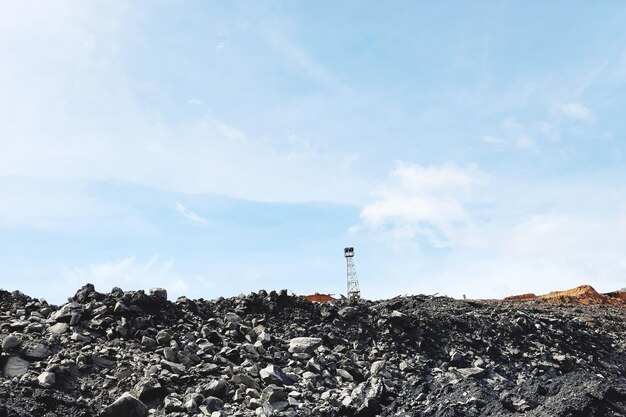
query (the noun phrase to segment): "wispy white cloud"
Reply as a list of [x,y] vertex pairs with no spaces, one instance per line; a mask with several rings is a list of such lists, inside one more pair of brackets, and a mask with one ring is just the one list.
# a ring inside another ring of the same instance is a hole
[[504,142],[502,139],[494,136],[488,135],[486,135],[482,137],[483,142],[491,144],[500,144]]
[[412,239],[419,236],[426,237],[431,244],[438,247],[452,246],[463,244],[475,244],[476,242],[468,231],[472,228],[472,220],[464,206],[464,202],[470,195],[473,188],[482,181],[483,176],[475,166],[462,167],[452,164],[440,166],[424,166],[403,162],[397,162],[386,183],[380,186],[376,194],[377,200],[364,206],[360,215],[363,227],[376,230],[387,230],[395,237]]
[[206,226],[209,225],[209,221],[196,213],[190,210],[177,201],[175,206],[177,211],[187,219],[192,222],[195,223]]
[[593,285],[598,291],[608,292],[625,287],[623,278],[626,274],[626,263],[620,250],[626,243],[626,217],[617,213],[608,214],[605,218],[584,216],[574,212],[570,214],[542,214],[526,218],[508,227],[502,224],[496,229],[482,231],[489,234],[491,244],[487,252],[465,259],[459,258],[450,262],[450,266],[432,274],[429,279],[437,285],[426,284],[431,288],[447,288],[449,294],[458,297],[465,293],[473,297],[487,297],[500,298],[510,295],[531,292],[541,294],[560,289],[566,289],[585,284]]
[[339,81],[337,77],[326,68],[315,61],[305,48],[293,41],[287,32],[275,25],[264,25],[261,29],[261,34],[264,38],[281,56],[286,62],[296,67],[308,76],[317,81],[329,85],[337,85]]
[[515,142],[516,146],[520,149],[527,150],[534,150],[534,151],[538,150],[538,147],[535,141],[530,137],[526,135],[522,135],[517,138]]
[[564,115],[570,118],[588,121],[593,118],[593,113],[584,103],[580,102],[567,102],[569,103],[564,103],[559,106],[559,111]]
[[[125,42],[124,21],[137,10],[127,6],[110,6],[103,12],[97,6],[62,1],[58,7],[22,7],[0,4],[0,46],[21,44],[20,48],[0,48],[0,85],[0,176],[16,176],[44,179],[100,180],[113,179],[170,192],[210,193],[249,200],[283,202],[324,201],[344,203],[362,201],[368,184],[351,175],[345,176],[344,161],[349,152],[316,146],[322,139],[311,135],[309,148],[297,147],[297,158],[293,157],[296,145],[290,142],[289,132],[266,134],[215,115],[215,101],[200,95],[188,97],[189,109],[174,117],[156,111],[132,80],[137,68],[129,68],[121,51]],[[264,48],[275,51],[294,66],[293,72],[303,71],[318,81],[331,82],[332,77],[283,31],[266,29]],[[198,115],[197,106],[206,111]],[[220,33],[220,42],[228,40]]]
[[624,287],[623,278],[626,274],[626,265],[622,248],[626,246],[626,202],[622,188],[610,183],[598,187],[593,181],[587,183],[539,185],[535,183],[522,184],[496,183],[498,178],[492,178],[487,190],[481,190],[490,195],[490,208],[481,213],[490,219],[486,222],[476,222],[474,232],[484,238],[480,247],[456,247],[446,251],[424,251],[412,241],[385,241],[377,251],[385,251],[385,264],[365,275],[394,277],[394,283],[371,281],[366,288],[375,298],[395,296],[401,289],[409,293],[441,293],[460,298],[464,294],[476,298],[499,298],[514,294],[533,292],[539,294],[589,283],[599,291],[607,292]]

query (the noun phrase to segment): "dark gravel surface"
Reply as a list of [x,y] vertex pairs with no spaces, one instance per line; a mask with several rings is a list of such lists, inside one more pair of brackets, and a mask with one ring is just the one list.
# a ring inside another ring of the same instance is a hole
[[413,296],[349,305],[344,302],[316,304],[282,292],[260,292],[234,298],[210,300],[192,300],[182,297],[171,303],[163,290],[100,293],[87,284],[64,306],[54,306],[18,293],[0,292],[0,416],[107,416],[124,417],[167,416],[488,416],[626,416],[626,339],[625,308],[612,306],[549,305],[532,302],[461,301],[443,297]]

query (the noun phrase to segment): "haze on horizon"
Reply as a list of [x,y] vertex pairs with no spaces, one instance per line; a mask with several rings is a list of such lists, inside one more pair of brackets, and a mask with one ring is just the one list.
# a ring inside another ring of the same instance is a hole
[[344,245],[353,247],[363,297],[375,299],[415,293],[491,298],[526,292],[543,293],[590,283],[600,292],[626,287],[626,116],[626,5],[616,2],[502,2],[454,3],[374,2],[186,1],[93,2],[63,0],[0,2],[0,287],[59,303],[88,281],[98,290],[167,288],[171,299],[179,295],[208,298],[284,288],[297,293],[345,293]]

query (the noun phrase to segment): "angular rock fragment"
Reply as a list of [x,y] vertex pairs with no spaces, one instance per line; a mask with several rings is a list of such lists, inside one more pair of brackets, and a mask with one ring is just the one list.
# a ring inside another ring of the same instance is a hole
[[161,360],[161,365],[166,369],[175,374],[181,375],[185,373],[186,369],[184,365],[172,362],[165,360]]
[[39,343],[32,346],[28,346],[24,351],[24,356],[32,360],[39,360],[47,358],[50,354],[48,350],[45,345]]
[[41,386],[48,387],[52,385],[56,382],[56,375],[52,372],[46,372],[48,371],[41,373],[37,378],[38,381]]
[[279,386],[286,385],[290,385],[294,383],[285,373],[281,368],[275,365],[269,365],[265,368],[261,369],[259,373],[262,380],[267,384],[274,384]]
[[149,292],[150,296],[154,298],[157,301],[161,303],[165,303],[167,300],[167,290],[163,288],[153,288],[149,290]]
[[6,362],[3,369],[3,373],[6,378],[10,378],[23,375],[28,371],[30,364],[28,361],[22,359],[18,356],[10,356]]
[[60,322],[53,325],[48,328],[48,331],[53,334],[58,335],[65,333],[69,328],[69,324],[67,323]]
[[240,373],[233,376],[231,380],[232,380],[232,383],[237,384],[242,384],[250,388],[258,389],[259,387],[258,383],[251,377],[249,375]]
[[4,338],[2,342],[2,350],[6,352],[10,351],[20,346],[22,342],[22,341],[21,337],[14,335],[9,335]]
[[133,389],[133,394],[137,396],[141,401],[146,401],[155,398],[159,398],[163,397],[167,394],[167,390],[159,383],[157,379],[150,377],[144,377],[137,383]]
[[164,330],[162,330],[157,333],[156,337],[156,341],[159,345],[164,346],[168,345],[172,339],[172,335],[168,332]]
[[378,361],[373,362],[370,368],[370,373],[373,377],[374,376],[378,375],[380,372],[384,370],[386,362],[384,360],[380,360]]
[[124,393],[118,399],[103,410],[100,415],[102,417],[146,417],[148,414],[148,409],[145,404],[133,396],[129,393]]
[[223,398],[228,388],[228,383],[223,379],[219,379],[211,382],[207,388],[208,395],[213,396],[219,398]]
[[292,353],[309,353],[322,344],[322,339],[313,337],[297,337],[290,340],[288,350]]

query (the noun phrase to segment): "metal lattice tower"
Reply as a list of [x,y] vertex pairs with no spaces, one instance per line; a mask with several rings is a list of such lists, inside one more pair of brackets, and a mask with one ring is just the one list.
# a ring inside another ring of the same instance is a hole
[[360,298],[360,291],[354,261],[354,247],[348,247],[344,249],[344,255],[346,259],[347,265],[347,297],[350,302],[357,302]]

